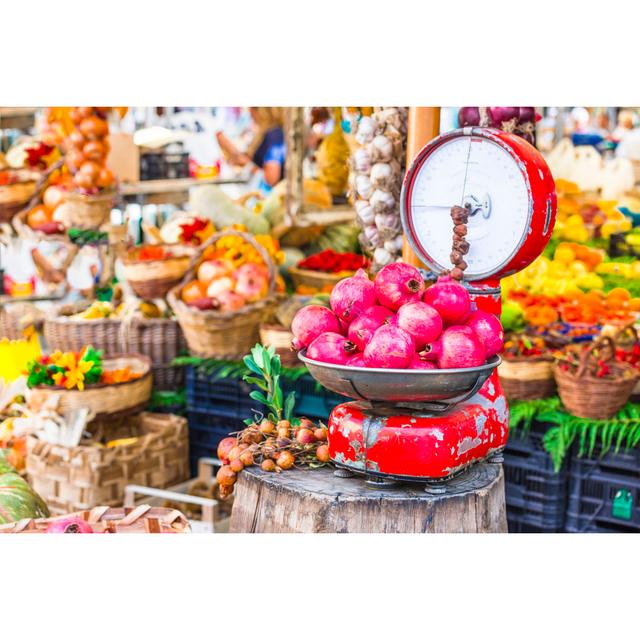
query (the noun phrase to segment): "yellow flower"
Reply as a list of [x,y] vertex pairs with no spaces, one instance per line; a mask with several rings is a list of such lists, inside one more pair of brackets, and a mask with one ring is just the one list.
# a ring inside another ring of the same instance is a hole
[[93,366],[93,362],[82,360],[77,360],[74,352],[68,352],[60,355],[56,364],[64,368],[65,372],[56,372],[52,377],[57,386],[64,384],[65,388],[72,389],[77,386],[79,390],[84,390],[84,379],[85,375]]

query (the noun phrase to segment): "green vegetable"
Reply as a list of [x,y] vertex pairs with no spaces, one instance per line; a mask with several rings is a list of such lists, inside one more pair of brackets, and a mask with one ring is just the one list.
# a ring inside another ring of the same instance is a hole
[[502,307],[501,320],[502,325],[505,332],[519,332],[524,330],[526,325],[522,308],[516,302],[504,302]]
[[0,524],[4,524],[27,518],[45,518],[50,516],[49,511],[44,501],[16,471],[6,460],[7,450],[0,449]]

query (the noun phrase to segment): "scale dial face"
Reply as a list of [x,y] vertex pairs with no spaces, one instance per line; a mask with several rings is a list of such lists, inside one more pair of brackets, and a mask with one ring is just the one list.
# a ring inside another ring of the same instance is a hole
[[[468,266],[465,272],[465,280],[476,281],[505,274],[531,234],[533,218],[539,209],[547,219],[538,237],[539,253],[545,245],[553,226],[551,218],[555,216],[555,188],[546,164],[535,148],[513,135],[487,129],[464,129],[438,138],[419,153],[406,177],[401,199],[403,224],[409,240],[418,256],[437,273],[452,267],[450,259],[453,230],[450,210],[453,205],[470,207],[467,239],[471,247],[465,259]],[[536,168],[536,182],[544,179],[548,182],[546,190],[532,189],[530,172]],[[530,156],[535,156],[536,164],[542,162],[544,171],[532,165]]]

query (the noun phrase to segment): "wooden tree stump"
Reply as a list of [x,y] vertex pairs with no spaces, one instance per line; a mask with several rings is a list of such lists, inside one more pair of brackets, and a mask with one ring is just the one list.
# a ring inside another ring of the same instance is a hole
[[501,465],[484,463],[474,466],[463,475],[450,481],[447,485],[445,493],[438,495],[427,494],[420,485],[404,484],[391,488],[369,488],[362,477],[342,478],[335,477],[331,468],[294,470],[277,474],[264,472],[254,466],[240,472],[236,488],[229,532],[248,533],[419,533],[484,533],[507,532],[504,490],[504,479]]

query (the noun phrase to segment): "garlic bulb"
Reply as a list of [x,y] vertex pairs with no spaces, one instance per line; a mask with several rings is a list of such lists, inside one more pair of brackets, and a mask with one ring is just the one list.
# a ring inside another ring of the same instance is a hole
[[366,239],[370,246],[375,247],[379,246],[381,243],[378,231],[375,225],[369,225],[365,226],[363,232]]
[[392,254],[383,247],[380,247],[374,250],[373,257],[375,262],[382,266],[384,266],[393,262],[394,258]]
[[362,198],[366,200],[370,198],[373,192],[373,188],[369,176],[362,174],[356,176],[355,183],[355,188],[358,195]]
[[390,192],[381,189],[377,189],[370,195],[370,203],[376,213],[393,209],[396,204],[396,200]]
[[357,150],[354,154],[354,167],[356,172],[361,173],[369,173],[371,168],[371,159],[369,154],[366,148],[362,147]]
[[391,165],[388,163],[378,162],[371,167],[370,176],[371,183],[374,188],[383,188],[388,185],[393,178],[393,171]]
[[393,156],[393,144],[390,139],[383,135],[377,135],[372,139],[371,143],[368,147],[368,151],[371,158],[374,162],[381,161],[389,161]]
[[358,219],[365,225],[370,225],[374,223],[374,219],[375,215],[373,208],[368,201],[364,200],[360,200],[356,202],[355,208]]
[[395,240],[388,240],[384,242],[383,248],[391,254],[395,254],[397,250]]
[[371,117],[364,116],[360,121],[358,126],[358,130],[355,136],[356,140],[359,144],[364,145],[370,142],[373,138],[375,133],[376,125]]

